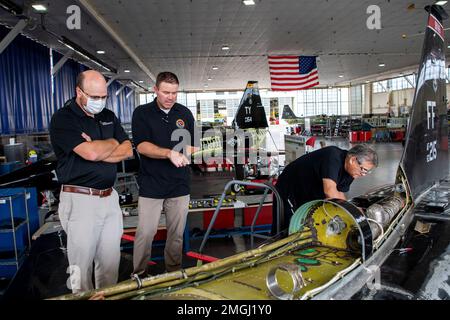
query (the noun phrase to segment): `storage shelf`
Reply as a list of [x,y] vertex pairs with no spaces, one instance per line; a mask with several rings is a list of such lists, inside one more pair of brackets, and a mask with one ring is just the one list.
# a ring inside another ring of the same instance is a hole
[[8,262],[2,262],[4,261],[0,260],[0,266],[8,266],[20,264],[20,262],[16,262],[14,258],[12,261]]
[[11,191],[6,190],[0,198],[0,208],[2,211],[2,216],[0,230],[0,277],[9,278],[13,278],[22,264],[26,256],[25,252],[31,245],[31,238],[29,224],[29,212],[28,201],[30,194],[24,189],[17,190],[11,189]]
[[7,201],[12,200],[17,198],[22,197],[25,195],[26,198],[28,194],[24,193],[17,193],[13,194],[4,196],[0,196],[0,204],[5,204],[6,202]]
[[0,229],[0,233],[9,233],[15,231],[16,231],[23,226],[26,226],[27,224],[27,220],[22,221],[24,222],[19,223],[19,225],[18,225],[14,228],[6,228]]

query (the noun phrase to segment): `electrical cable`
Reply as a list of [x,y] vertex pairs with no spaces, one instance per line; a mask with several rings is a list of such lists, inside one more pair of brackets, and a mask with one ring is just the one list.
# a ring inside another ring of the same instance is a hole
[[375,220],[370,218],[365,218],[369,221],[372,221],[373,222],[380,228],[381,232],[380,236],[375,240],[378,243],[380,239],[382,239],[384,235],[384,231],[383,226],[379,222]]
[[329,218],[330,216],[330,219],[334,219],[328,212],[326,209],[325,205],[326,201],[325,203],[324,201],[322,206],[325,213]]

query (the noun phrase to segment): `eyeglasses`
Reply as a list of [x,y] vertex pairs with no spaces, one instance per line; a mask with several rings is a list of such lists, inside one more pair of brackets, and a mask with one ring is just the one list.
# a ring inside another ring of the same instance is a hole
[[108,99],[108,95],[104,96],[92,96],[88,94],[85,92],[80,88],[81,92],[87,96],[89,98],[95,101],[103,100],[107,100]]
[[372,169],[367,169],[363,167],[361,162],[357,159],[356,159],[358,164],[359,164],[360,171],[362,175],[366,175],[371,173],[372,171]]

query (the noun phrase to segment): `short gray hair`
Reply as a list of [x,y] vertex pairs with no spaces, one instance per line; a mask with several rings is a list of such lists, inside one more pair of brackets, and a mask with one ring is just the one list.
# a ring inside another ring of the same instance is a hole
[[378,165],[378,157],[376,152],[366,144],[358,144],[350,149],[347,154],[349,157],[354,156],[357,158],[358,162],[362,163],[362,162],[366,161],[372,163],[376,168]]

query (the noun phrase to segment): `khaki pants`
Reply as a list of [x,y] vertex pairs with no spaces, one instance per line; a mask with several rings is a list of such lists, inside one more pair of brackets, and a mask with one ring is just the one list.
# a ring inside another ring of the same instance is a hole
[[67,234],[67,244],[71,291],[76,293],[93,289],[92,279],[93,263],[95,267],[95,288],[101,288],[117,283],[120,260],[120,250],[121,236],[123,232],[123,219],[117,192],[114,190],[110,196],[102,198],[98,196],[85,195],[76,193],[61,192],[58,211],[62,227]]
[[143,197],[139,197],[138,204],[139,221],[134,244],[133,262],[134,268],[133,274],[143,275],[146,271],[148,261],[151,257],[152,243],[158,227],[162,208],[164,210],[166,217],[167,236],[164,253],[166,270],[170,272],[181,269],[182,256],[183,235],[187,218],[190,195],[165,199],[156,199]]

